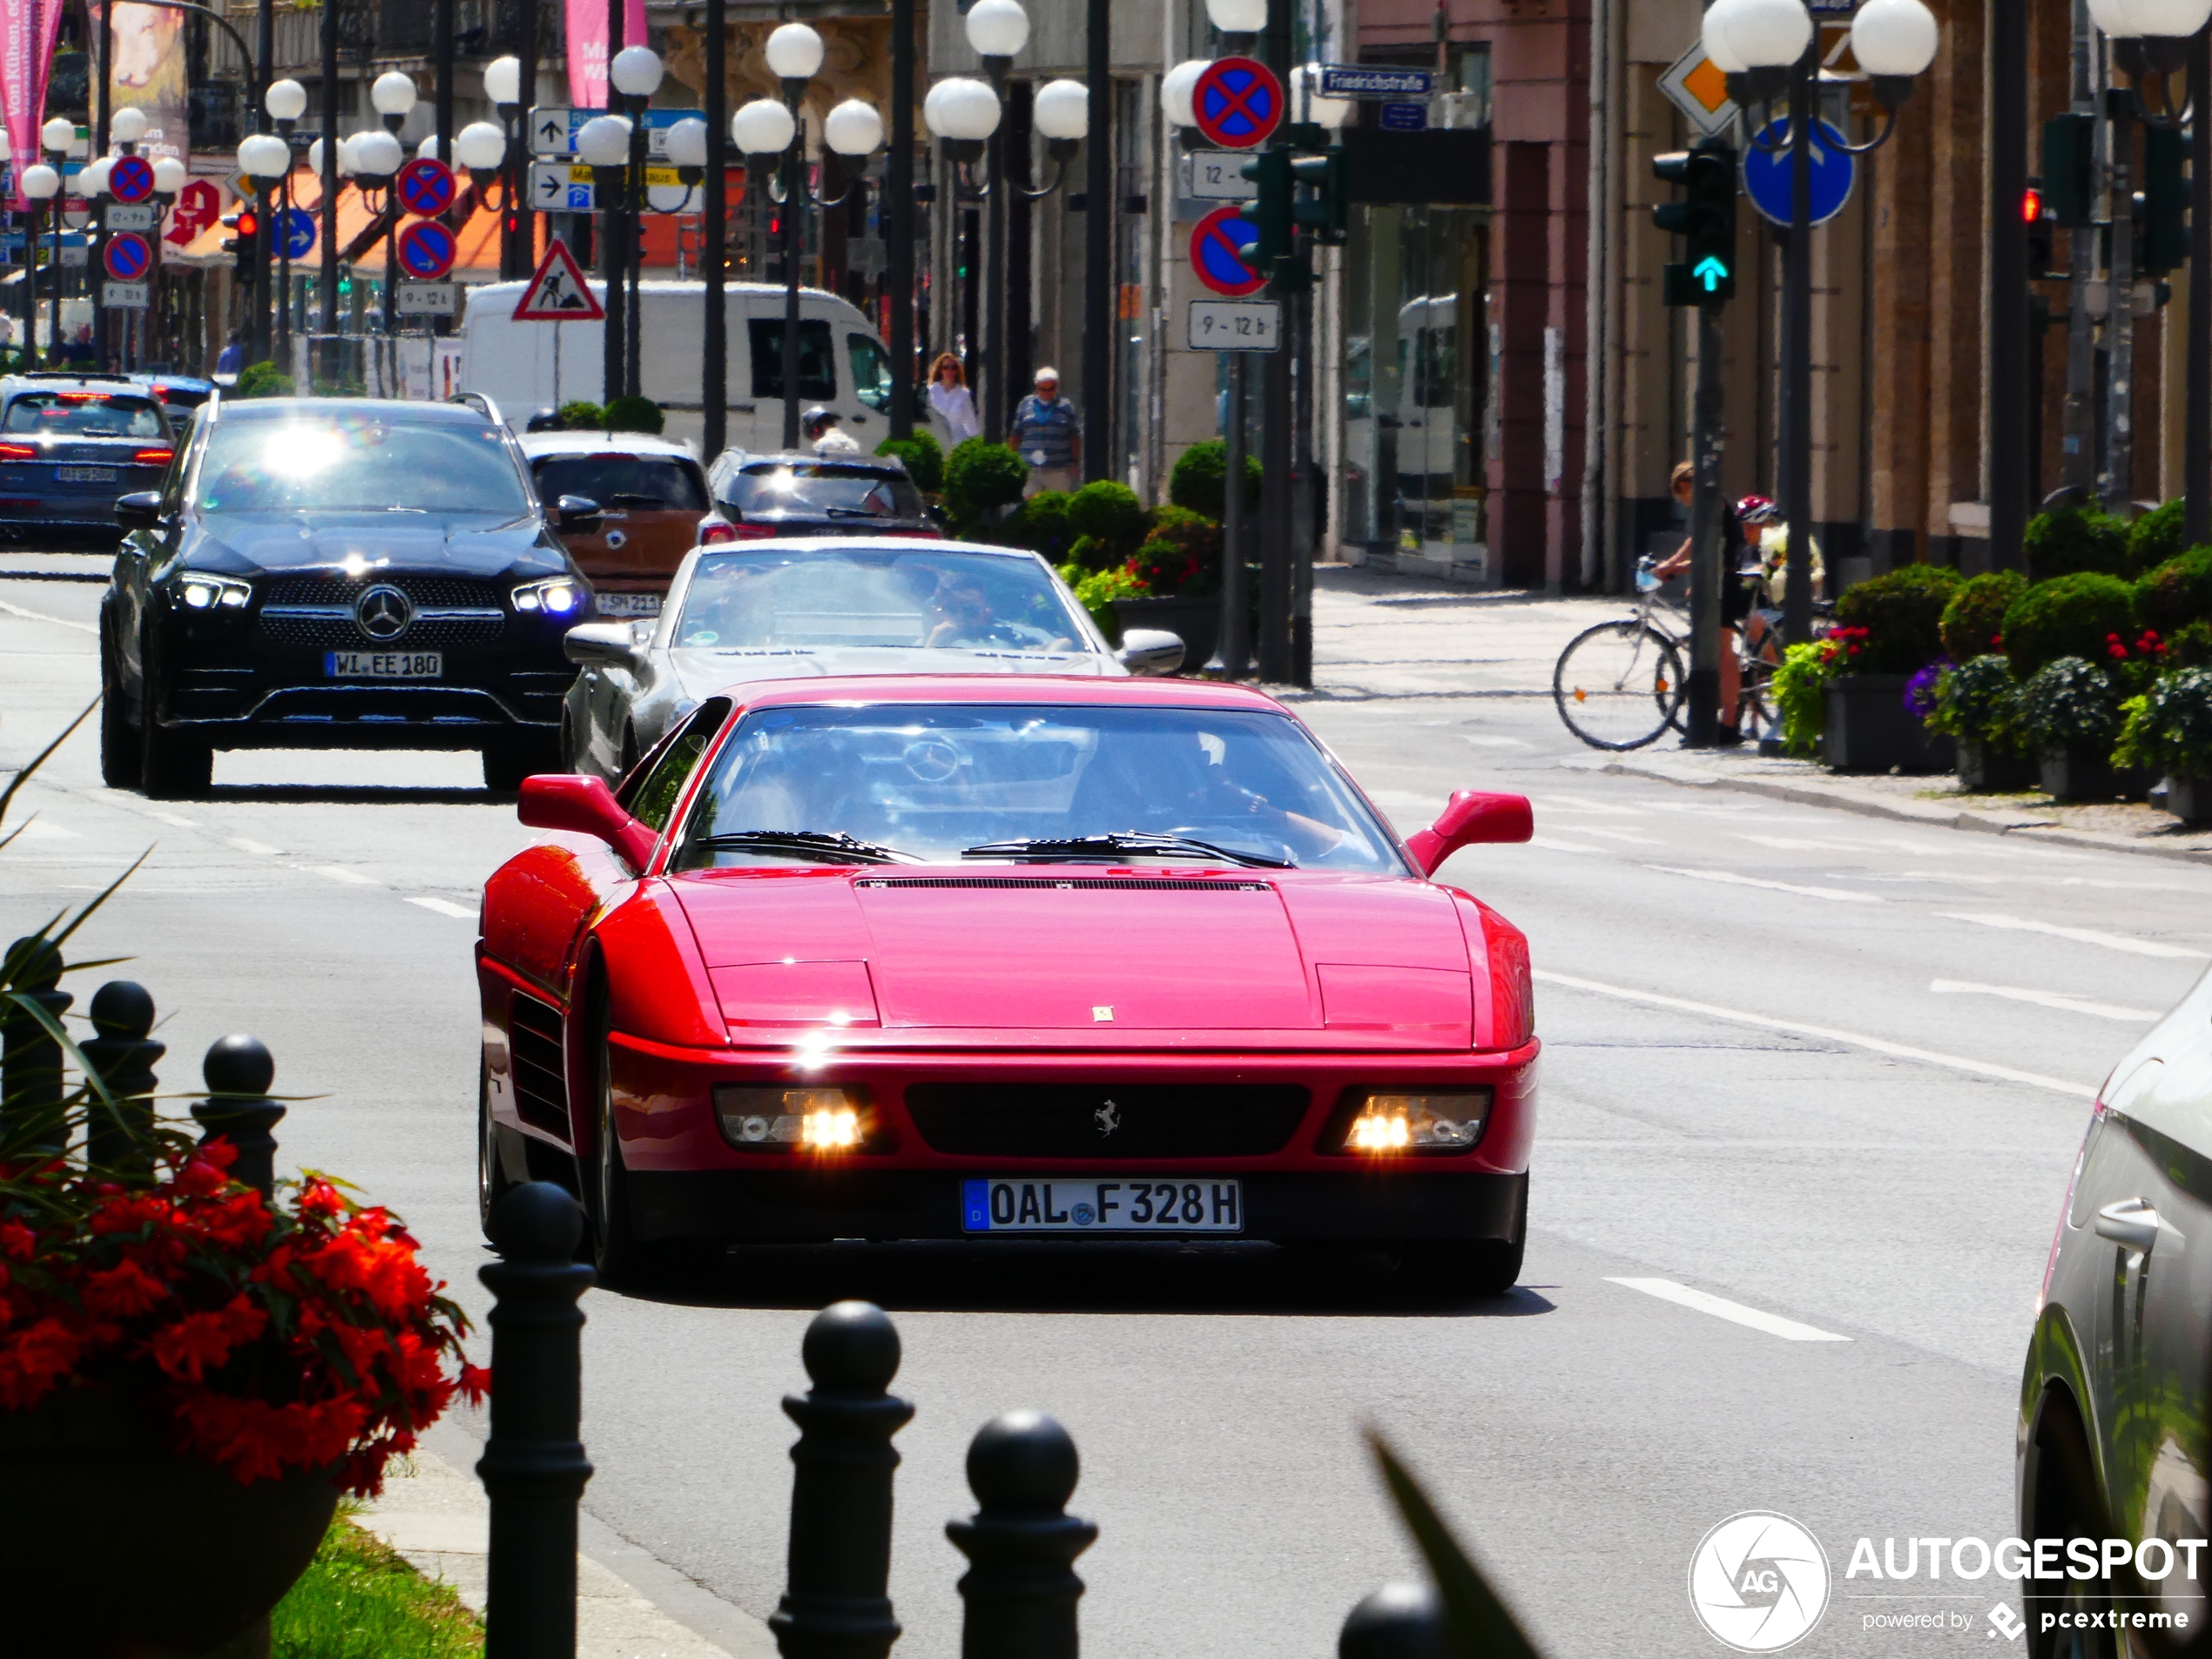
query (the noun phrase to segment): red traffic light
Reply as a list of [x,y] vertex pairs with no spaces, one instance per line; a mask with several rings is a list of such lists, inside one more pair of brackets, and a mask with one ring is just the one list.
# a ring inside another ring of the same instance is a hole
[[242,211],[236,216],[236,233],[242,237],[253,237],[259,234],[258,214],[252,211]]
[[2040,222],[2044,216],[2045,206],[2043,192],[2039,187],[2032,185],[2025,189],[2022,196],[2020,212],[2023,223],[2032,225]]

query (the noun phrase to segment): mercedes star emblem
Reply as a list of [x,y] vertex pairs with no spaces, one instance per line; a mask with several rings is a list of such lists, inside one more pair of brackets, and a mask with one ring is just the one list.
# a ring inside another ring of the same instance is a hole
[[356,602],[354,611],[357,624],[364,635],[375,641],[394,641],[406,631],[414,618],[414,608],[408,597],[401,590],[385,583],[369,587]]

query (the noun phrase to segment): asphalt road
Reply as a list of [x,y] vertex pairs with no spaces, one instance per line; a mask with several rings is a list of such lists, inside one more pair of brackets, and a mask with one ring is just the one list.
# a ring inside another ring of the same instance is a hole
[[[995,1411],[1037,1405],[1068,1424],[1085,1458],[1075,1507],[1103,1528],[1082,1565],[1089,1649],[1123,1656],[1328,1655],[1350,1604],[1413,1561],[1362,1452],[1361,1425],[1378,1426],[1411,1457],[1549,1652],[1575,1656],[1717,1653],[1689,1614],[1684,1574],[1700,1536],[1733,1512],[1772,1508],[1811,1527],[1838,1574],[1837,1602],[1800,1652],[1851,1654],[1985,1642],[1999,1583],[1879,1585],[1841,1577],[1856,1538],[2009,1534],[2016,1373],[2053,1226],[2095,1084],[2212,956],[2212,873],[2156,859],[2070,850],[1589,772],[1525,669],[1593,613],[1374,585],[1323,596],[1323,679],[1346,692],[1301,708],[1401,827],[1424,821],[1453,786],[1517,788],[1535,801],[1536,844],[1463,853],[1446,871],[1531,934],[1547,1056],[1524,1287],[1506,1301],[1472,1304],[1413,1272],[1394,1285],[1256,1249],[856,1247],[761,1253],[663,1298],[589,1295],[585,1387],[593,1514],[737,1608],[765,1616],[780,1590],[792,1430],[779,1411],[810,1310],[842,1295],[873,1297],[897,1316],[907,1353],[898,1386],[920,1409],[903,1434],[894,1588],[911,1656],[958,1652],[957,1556],[941,1523],[966,1510],[965,1441]],[[479,790],[473,757],[219,755],[212,799],[164,805],[100,788],[90,723],[19,798],[35,826],[0,855],[0,907],[13,929],[90,896],[144,851],[146,863],[82,935],[89,954],[126,956],[164,1008],[169,1084],[185,1089],[209,1041],[242,1028],[267,1039],[294,1107],[280,1132],[286,1159],[341,1174],[405,1216],[465,1302],[481,1309],[472,1147],[476,1018],[469,958],[477,884],[527,833]],[[16,765],[92,698],[94,585],[0,581],[0,765]],[[1962,1634],[1869,1632],[1867,1613],[1966,1612]],[[1653,1292],[1669,1284],[1726,1300],[1750,1325]]]

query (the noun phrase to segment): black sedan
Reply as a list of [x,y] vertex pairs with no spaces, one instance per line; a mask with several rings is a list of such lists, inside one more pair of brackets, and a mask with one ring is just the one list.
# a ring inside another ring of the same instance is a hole
[[123,377],[64,371],[11,375],[0,384],[0,532],[13,540],[34,534],[41,543],[78,542],[111,546],[117,537],[112,506],[117,495],[157,483],[172,460],[173,440],[169,415],[152,388]]
[[107,784],[162,797],[198,793],[210,783],[212,751],[248,747],[481,750],[488,787],[511,791],[528,772],[555,768],[562,698],[575,671],[562,652],[563,634],[591,614],[591,590],[552,532],[588,530],[598,509],[578,497],[542,509],[517,445],[494,413],[468,406],[338,399],[217,400],[202,408],[159,489],[122,497],[113,509],[126,533],[101,610],[103,772]]
[[924,499],[899,460],[849,454],[822,455],[792,453],[759,454],[730,449],[717,458],[707,475],[714,509],[699,522],[698,540],[703,546],[745,540],[867,533],[941,537],[943,528],[930,516]]

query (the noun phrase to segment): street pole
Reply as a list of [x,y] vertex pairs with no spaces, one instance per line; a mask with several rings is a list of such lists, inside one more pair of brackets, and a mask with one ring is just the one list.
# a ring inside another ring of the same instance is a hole
[[636,397],[641,395],[641,278],[643,221],[648,201],[646,179],[647,136],[644,123],[648,99],[634,100],[628,171],[625,236],[627,302],[624,312],[625,341],[623,389],[626,396]]
[[[985,397],[982,435],[988,442],[1003,442],[1008,433],[1006,341],[1006,173],[1004,151],[1005,124],[1002,119],[988,138],[986,212],[985,307]],[[991,76],[993,89],[1005,108],[1003,71]]]
[[[1258,667],[1261,680],[1281,685],[1292,678],[1291,627],[1292,590],[1290,500],[1292,468],[1291,358],[1286,341],[1264,356],[1261,410],[1261,458],[1263,482],[1258,533],[1261,570],[1261,607]],[[1260,57],[1282,84],[1288,85],[1290,64],[1291,0],[1270,0]],[[1280,148],[1288,143],[1287,123],[1278,123],[1268,147]],[[1290,311],[1288,286],[1278,284],[1273,296]]]
[[[793,140],[785,152],[781,167],[784,197],[781,206],[782,238],[786,284],[786,307],[781,349],[784,406],[782,447],[786,452],[799,449],[799,261],[801,244],[799,222],[804,189],[805,145],[803,125],[795,125]],[[788,98],[796,115],[798,98]]]
[[726,239],[726,192],[728,132],[725,0],[707,0],[705,25],[703,113],[707,127],[706,194],[702,211],[702,274],[704,285],[702,414],[704,459],[711,464],[725,446],[728,393],[725,263]]
[[2193,548],[2212,540],[2212,118],[2208,93],[2212,91],[2212,26],[2193,36],[2188,45],[2188,84],[2199,111],[2190,126],[2190,234],[2184,465],[2185,540]]
[[[261,231],[254,239],[255,279],[250,300],[255,320],[249,356],[252,361],[266,361],[270,354],[269,281],[273,241],[269,218],[268,189],[260,190]],[[259,0],[257,10],[257,64],[252,77],[252,93],[257,132],[266,133],[274,130],[267,106],[267,94],[274,51],[273,0]]]
[[[2088,287],[2096,273],[2097,240],[2093,226],[2084,224],[2068,226],[2068,341],[2061,435],[2061,483],[2086,493],[2094,487],[2096,474],[2094,395],[2095,321],[2088,305]],[[2071,109],[2076,114],[2097,118],[2098,109],[2093,84],[2092,57],[2095,43],[2085,0],[2075,0]]]
[[[1691,505],[1690,661],[1686,686],[1686,746],[1701,749],[1715,745],[1719,723],[1720,660],[1723,584],[1732,577],[1723,563],[1722,441],[1725,415],[1722,306],[1708,303],[1696,306],[1697,372],[1692,409],[1693,490]],[[1796,591],[1798,583],[1793,574],[1789,590]]]
[[2105,288],[2107,368],[2105,475],[2102,496],[2107,509],[2122,509],[2133,496],[2133,295],[2135,258],[2133,243],[2132,181],[2133,123],[2125,105],[2131,94],[2121,89],[2108,87],[2106,93],[2109,174],[2109,254]]
[[1111,472],[1113,341],[1119,327],[1113,279],[1114,233],[1119,206],[1113,200],[1112,100],[1109,0],[1087,0],[1087,88],[1089,99],[1084,238],[1085,275],[1082,362],[1083,476],[1085,482],[1108,478]]
[[522,118],[517,129],[523,141],[509,152],[509,211],[506,216],[511,223],[511,266],[502,273],[515,279],[528,279],[536,264],[536,216],[527,203],[532,151],[527,130],[529,110],[536,104],[538,51],[537,6],[527,3],[521,6],[518,46],[519,72],[517,95]]
[[2029,452],[2031,398],[2040,400],[2041,388],[2028,384],[2032,329],[2027,226],[2021,216],[2027,180],[2029,7],[2001,3],[1989,9],[1991,88],[1989,324],[1987,351],[1989,556],[1993,569],[2014,569],[2021,561],[2034,462]]
[[1245,594],[1247,505],[1245,500],[1248,354],[1239,351],[1230,354],[1224,480],[1222,607],[1219,652],[1225,678],[1242,679],[1250,671],[1250,651],[1247,633],[1248,604]]
[[916,401],[914,243],[914,111],[915,105],[915,0],[892,0],[892,95],[886,184],[887,192],[886,280],[890,300],[889,345],[894,380],[888,433],[894,440],[912,437]]
[[326,381],[335,383],[341,376],[338,300],[339,282],[338,206],[340,183],[337,152],[339,142],[338,111],[339,37],[336,5],[326,2],[320,22],[321,118],[322,165],[320,181],[320,332],[325,337],[320,372]]
[[1786,644],[1808,643],[1811,637],[1811,179],[1817,41],[1791,71],[1788,108],[1791,138],[1791,222],[1784,256],[1782,337],[1784,372],[1781,415],[1782,445],[1780,492],[1787,525],[1784,635]]
[[[607,200],[601,205],[602,273],[605,289],[603,349],[603,403],[621,395],[624,388],[624,350],[625,338],[627,257],[623,247],[623,208],[618,200]],[[610,72],[613,58],[624,47],[624,0],[607,0],[607,78],[602,100],[610,111],[616,102]],[[627,168],[611,170],[622,181],[614,190],[600,185],[601,194],[618,198],[627,183]]]
[[[97,160],[107,154],[111,114],[112,18],[111,5],[99,9],[100,24],[94,31],[94,77],[91,158]],[[104,268],[101,262],[105,242],[106,197],[105,192],[92,204],[98,226],[89,250],[87,269],[88,292],[92,295],[96,367],[104,370],[109,367],[109,318],[104,300]]]

